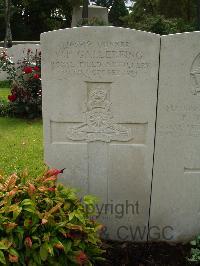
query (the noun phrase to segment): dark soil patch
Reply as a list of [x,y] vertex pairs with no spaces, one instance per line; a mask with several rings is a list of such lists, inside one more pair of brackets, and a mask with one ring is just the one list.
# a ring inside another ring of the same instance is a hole
[[100,263],[96,266],[147,266],[151,265],[158,266],[156,265],[163,266],[176,266],[195,265],[188,262],[186,258],[189,254],[190,250],[190,245],[170,245],[165,243],[137,244],[139,243],[122,243],[111,241],[103,243],[106,252],[104,256],[106,261]]

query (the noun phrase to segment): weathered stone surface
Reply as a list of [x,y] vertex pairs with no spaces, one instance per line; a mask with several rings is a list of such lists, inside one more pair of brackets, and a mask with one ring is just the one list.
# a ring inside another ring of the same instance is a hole
[[[146,240],[152,172],[157,94],[157,88],[159,57],[160,37],[154,34],[119,28],[107,27],[84,27],[80,28],[68,29],[45,33],[41,35],[42,53],[43,112],[44,126],[45,157],[46,163],[52,167],[62,168],[66,167],[64,175],[60,178],[61,182],[81,189],[81,194],[90,193],[99,197],[101,201],[98,206],[101,213],[100,220],[108,226],[105,236],[111,239],[124,240]],[[137,226],[144,232],[143,236],[134,235]]]
[[157,225],[162,229],[168,226],[172,227],[166,230],[166,235],[161,235],[161,239],[175,241],[184,241],[190,239],[200,232],[200,225],[199,221],[200,217],[200,45],[200,32],[188,33],[165,36],[161,38],[161,57],[160,80],[158,103],[158,115],[155,154],[155,159],[152,198],[151,215],[151,226]]
[[[88,8],[88,18],[91,19],[96,18],[103,22],[108,23],[108,9],[106,7],[96,6],[90,5]],[[82,13],[83,7],[81,6],[79,7],[74,7],[73,12],[71,27],[76,27],[80,22],[82,18]]]
[[27,44],[23,44],[15,45],[10,48],[8,48],[8,55],[12,57],[13,57],[13,62],[17,62],[17,61],[22,59],[27,56],[27,52],[29,48],[33,53],[34,54],[36,53],[36,49],[39,53],[40,49],[40,45],[38,44],[31,44],[25,43]]

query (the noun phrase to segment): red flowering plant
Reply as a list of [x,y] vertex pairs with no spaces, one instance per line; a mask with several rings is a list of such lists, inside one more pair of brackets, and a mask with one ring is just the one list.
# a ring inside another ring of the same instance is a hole
[[94,197],[86,195],[81,201],[76,195],[75,190],[57,183],[57,177],[63,170],[52,169],[45,172],[42,176],[35,179],[29,179],[26,172],[19,175],[13,174],[9,177],[0,176],[0,265],[12,265],[13,262],[17,265],[51,265],[55,266],[68,265],[93,265],[97,261],[102,259],[101,256],[103,252],[101,248],[101,242],[99,236],[99,231],[102,227],[93,219],[90,216],[85,205],[94,203]]
[[12,110],[12,114],[16,116],[34,118],[41,115],[42,98],[41,77],[41,53],[37,51],[34,53],[29,48],[24,54],[24,58],[21,59],[14,63],[13,58],[9,57],[6,50],[0,53],[0,69],[8,73],[8,79],[11,85],[11,92],[8,98]]

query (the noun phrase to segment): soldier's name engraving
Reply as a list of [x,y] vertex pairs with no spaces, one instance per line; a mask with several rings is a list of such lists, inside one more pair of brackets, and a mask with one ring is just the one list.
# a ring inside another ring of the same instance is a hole
[[134,44],[130,42],[112,42],[78,41],[74,41],[72,42],[68,42],[57,47],[55,60],[49,60],[50,68],[54,76],[60,77],[62,72],[62,79],[73,76],[80,76],[88,78],[97,77],[102,78],[106,76],[114,76],[127,75],[133,78],[137,76],[140,71],[144,71],[150,67],[150,63],[145,60],[144,54],[138,47],[134,47]]

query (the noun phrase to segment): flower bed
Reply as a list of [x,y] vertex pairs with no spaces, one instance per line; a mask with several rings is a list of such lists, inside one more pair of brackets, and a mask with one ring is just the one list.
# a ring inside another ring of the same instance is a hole
[[33,53],[29,48],[24,54],[24,58],[14,63],[12,58],[7,55],[6,50],[0,54],[0,69],[7,72],[8,76],[11,86],[11,92],[8,97],[9,103],[9,107],[6,108],[8,115],[20,117],[24,117],[33,118],[41,116],[42,106],[42,98],[41,75],[41,53],[36,50],[36,53]]

